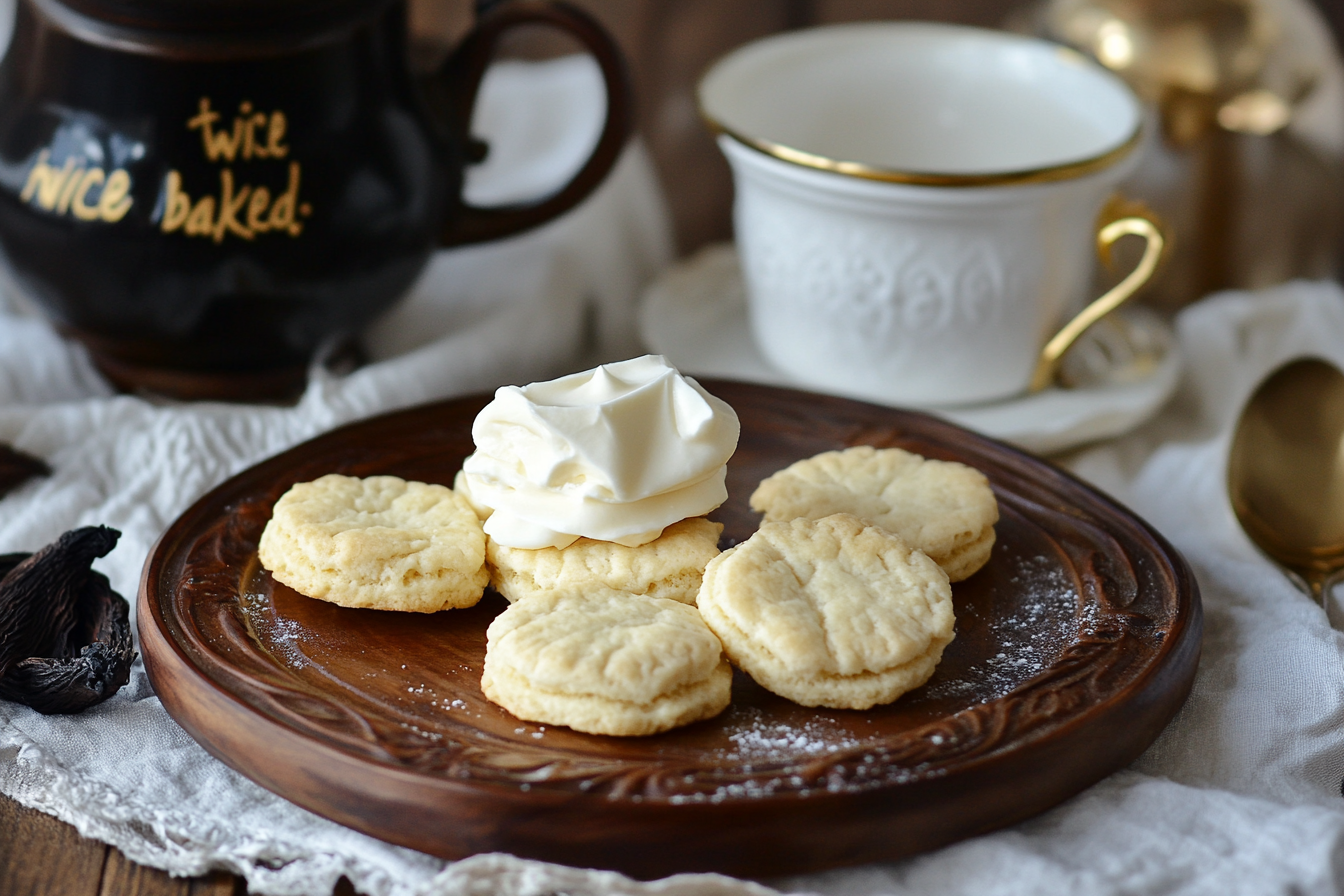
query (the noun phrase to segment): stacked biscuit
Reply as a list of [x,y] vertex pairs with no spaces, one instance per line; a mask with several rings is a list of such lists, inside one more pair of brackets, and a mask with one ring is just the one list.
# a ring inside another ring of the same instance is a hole
[[[359,479],[334,475],[296,485],[280,499],[261,539],[260,558],[276,579],[307,595],[347,606],[423,612],[474,605],[489,583],[511,603],[490,625],[481,687],[487,697],[522,718],[613,736],[651,734],[715,715],[729,704],[732,663],[769,690],[803,705],[861,709],[888,702],[927,681],[954,633],[950,583],[974,574],[990,557],[998,508],[983,474],[960,464],[931,460],[897,449],[851,448],[802,460],[761,482],[750,502],[766,518],[752,538],[719,554],[720,525],[703,517],[726,497],[723,468],[737,441],[736,418],[729,407],[662,364],[638,360],[583,373],[568,392],[554,387],[575,377],[534,386],[556,414],[539,424],[513,411],[500,427],[493,457],[468,459],[454,489],[382,476]],[[660,427],[649,409],[665,411],[662,442],[650,444],[646,432],[625,433],[624,445],[643,444],[634,457],[620,455],[622,414],[646,430]],[[607,439],[576,445],[593,429],[604,431]]]
[[731,670],[718,641],[694,606],[706,565],[716,556],[722,526],[703,517],[726,500],[726,464],[736,447],[739,423],[732,409],[656,356],[646,356],[547,383],[501,389],[472,425],[476,451],[465,463],[455,485],[484,519],[491,585],[511,603],[490,625],[482,686],[486,696],[523,719],[564,725],[590,733],[632,735],[653,733],[719,714],[730,702]]
[[488,538],[487,559],[492,584],[511,604],[489,625],[482,689],[487,697],[525,720],[565,725],[588,733],[615,735],[651,734],[714,716],[730,704],[731,669],[719,643],[694,605],[706,565],[717,555],[721,525],[698,517],[675,522],[652,541],[634,547],[583,537],[563,548],[526,549],[504,546]]
[[861,446],[802,460],[764,480],[750,498],[752,508],[765,514],[765,521],[752,537],[713,560],[706,570],[697,605],[732,661],[768,690],[804,705],[862,709],[889,702],[928,680],[954,633],[950,582],[966,578],[987,562],[994,540],[998,506],[983,474],[963,464],[926,459],[900,449]]
[[693,606],[673,600],[649,597],[595,586],[585,590],[544,590],[512,604],[490,624],[482,687],[485,696],[525,720],[564,725],[588,733],[615,735],[653,734],[716,715],[729,704],[732,672],[719,642]]
[[751,507],[772,521],[800,518],[816,519],[836,513],[847,513],[890,532],[928,555],[946,572],[951,582],[961,581],[980,569],[988,560],[995,541],[994,526],[998,519],[997,503],[983,473],[961,463],[931,460],[901,449],[858,446],[846,450],[826,452],[794,464],[763,481],[750,498]]

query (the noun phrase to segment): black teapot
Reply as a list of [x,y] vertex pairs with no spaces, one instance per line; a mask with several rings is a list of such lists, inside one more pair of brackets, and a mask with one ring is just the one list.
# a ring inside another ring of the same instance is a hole
[[[586,13],[560,3],[508,2],[490,8],[438,71],[419,81],[408,68],[405,0],[19,0],[12,43],[0,69],[0,247],[21,292],[89,349],[96,364],[117,386],[188,398],[273,399],[296,395],[314,356],[351,337],[404,293],[435,248],[499,238],[554,218],[587,196],[609,172],[631,132],[629,81],[616,45]],[[603,131],[586,165],[558,192],[529,205],[477,208],[462,200],[464,166],[482,160],[487,148],[468,133],[476,91],[502,34],[525,23],[567,30],[597,59],[605,80],[609,108]]]

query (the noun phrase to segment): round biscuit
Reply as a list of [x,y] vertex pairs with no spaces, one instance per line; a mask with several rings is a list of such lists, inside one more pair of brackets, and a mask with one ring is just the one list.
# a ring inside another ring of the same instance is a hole
[[948,577],[932,560],[891,533],[844,513],[819,519],[764,523],[750,539],[723,553],[708,565],[698,602],[704,620],[720,640],[731,661],[766,689],[803,705],[861,709],[889,702],[927,681],[952,638],[955,623]]
[[990,528],[976,541],[959,547],[952,555],[943,559],[940,565],[948,575],[951,582],[963,581],[981,569],[989,560],[996,540],[994,528]]
[[636,547],[583,538],[564,548],[523,549],[503,546],[491,539],[486,547],[492,586],[511,603],[544,591],[601,588],[694,604],[706,564],[718,554],[718,541],[723,525],[701,517],[682,520],[666,528],[658,539]]
[[672,600],[645,597],[600,588],[587,591],[547,591],[512,604],[492,621],[487,631],[487,648],[481,684],[485,696],[523,720],[567,726],[587,733],[624,736],[653,734],[716,715],[729,705],[732,672],[719,643],[694,607]]
[[485,536],[478,518],[467,503],[449,488],[382,475],[361,479],[331,473],[311,482],[296,484],[277,501],[259,542],[259,559],[276,580],[305,595],[349,607],[422,612],[471,606],[479,601],[489,580],[485,562]]
[[976,469],[956,462],[933,460],[896,448],[876,449],[868,445],[827,452],[801,460],[763,480],[750,498],[751,508],[765,515],[765,521],[782,521],[800,518],[818,519],[836,513],[848,513],[893,533],[931,557],[957,582],[970,576],[988,561],[994,541],[994,526],[999,517],[997,502],[985,476]]

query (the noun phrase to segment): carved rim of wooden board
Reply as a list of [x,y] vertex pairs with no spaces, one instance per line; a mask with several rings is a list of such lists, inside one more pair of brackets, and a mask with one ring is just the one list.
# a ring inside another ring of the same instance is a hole
[[997,544],[986,568],[953,588],[959,631],[930,683],[890,705],[862,712],[808,709],[771,695],[737,672],[732,706],[719,717],[651,738],[611,738],[518,721],[479,692],[485,626],[506,604],[491,591],[476,608],[426,615],[346,609],[305,598],[274,582],[256,561],[256,545],[273,503],[291,484],[334,472],[361,476],[385,473],[448,485],[472,446],[470,426],[486,395],[412,408],[337,429],[237,475],[198,501],[164,533],[145,564],[137,620],[147,671],[168,712],[212,754],[255,781],[307,809],[382,839],[450,859],[491,850],[648,877],[698,869],[761,877],[898,858],[1017,822],[1040,813],[1134,760],[1159,734],[1188,696],[1197,665],[1202,627],[1198,588],[1186,563],[1163,537],[1114,501],[1047,463],[929,416],[771,387],[705,380],[742,418],[742,439],[728,471],[729,502],[711,516],[725,524],[724,546],[746,539],[759,523],[746,501],[759,479],[798,459],[849,445],[894,446],[975,466],[989,477],[1001,507]]

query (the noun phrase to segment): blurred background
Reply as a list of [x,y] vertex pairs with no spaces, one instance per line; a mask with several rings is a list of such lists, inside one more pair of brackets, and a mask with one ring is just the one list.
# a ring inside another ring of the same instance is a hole
[[[678,253],[684,256],[711,242],[730,239],[732,190],[728,169],[697,113],[693,89],[702,72],[723,53],[754,38],[788,29],[864,19],[923,19],[1019,30],[1070,43],[1123,75],[1150,104],[1155,119],[1144,164],[1128,190],[1164,216],[1178,237],[1167,271],[1147,302],[1171,310],[1219,288],[1263,286],[1293,278],[1337,277],[1344,251],[1344,75],[1339,71],[1338,37],[1344,30],[1344,0],[732,0],[573,0],[612,30],[629,58],[638,99],[638,130],[652,152],[673,220]],[[429,70],[468,27],[473,15],[473,0],[410,0],[417,66]],[[509,56],[546,59],[575,49],[539,30],[522,34],[504,49]]]

